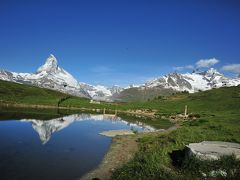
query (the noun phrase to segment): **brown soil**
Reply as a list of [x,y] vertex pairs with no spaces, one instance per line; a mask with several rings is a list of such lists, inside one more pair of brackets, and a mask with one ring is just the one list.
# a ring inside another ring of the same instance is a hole
[[128,135],[124,136],[117,136],[112,139],[112,143],[110,148],[108,152],[105,156],[101,164],[94,170],[82,177],[81,180],[90,180],[94,178],[99,178],[97,179],[105,180],[110,179],[111,176],[114,171],[133,158],[138,149],[138,146],[136,141],[137,137],[138,136],[132,135]]
[[175,125],[164,131],[160,131],[152,132],[142,133],[131,135],[129,135],[117,136],[112,139],[112,143],[110,148],[108,152],[103,159],[103,160],[99,166],[94,170],[88,173],[79,180],[91,180],[95,178],[97,179],[106,180],[110,179],[114,171],[119,168],[133,158],[135,154],[138,150],[138,146],[137,139],[144,136],[149,133],[153,135],[154,136],[158,135],[160,133],[169,133],[175,130],[181,126],[179,124],[175,124]]

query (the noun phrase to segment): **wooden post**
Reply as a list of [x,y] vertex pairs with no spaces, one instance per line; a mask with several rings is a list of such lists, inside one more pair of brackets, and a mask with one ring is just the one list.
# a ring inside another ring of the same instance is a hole
[[185,105],[185,109],[184,114],[185,118],[187,115],[187,105]]
[[147,99],[146,98],[146,86],[145,84],[144,93],[144,99],[143,100]]
[[103,110],[103,114],[105,114],[105,107]]

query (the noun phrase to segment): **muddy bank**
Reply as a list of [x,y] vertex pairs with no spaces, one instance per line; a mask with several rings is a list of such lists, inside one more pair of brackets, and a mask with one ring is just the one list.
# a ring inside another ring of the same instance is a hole
[[106,155],[105,155],[103,160],[99,166],[94,170],[90,172],[84,176],[79,179],[82,180],[91,180],[94,178],[98,178],[102,180],[105,180],[110,179],[111,176],[114,171],[133,158],[138,149],[138,146],[136,141],[138,136],[134,135],[126,135],[124,136],[117,136],[112,139],[112,143],[110,148]]
[[175,124],[175,125],[163,131],[148,132],[135,134],[133,135],[128,135],[116,136],[112,138],[112,143],[107,153],[104,157],[100,165],[94,170],[88,173],[84,176],[79,179],[82,180],[91,180],[95,178],[101,179],[102,180],[106,180],[110,179],[114,171],[122,166],[133,158],[138,150],[138,144],[137,140],[147,134],[150,134],[155,135],[161,133],[169,133],[181,127],[180,126],[179,124]]

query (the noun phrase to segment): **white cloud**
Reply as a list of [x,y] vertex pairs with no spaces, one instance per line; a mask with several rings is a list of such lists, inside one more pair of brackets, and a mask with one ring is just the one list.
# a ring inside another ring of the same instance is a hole
[[222,70],[227,71],[234,73],[236,73],[240,74],[240,64],[228,64],[230,65],[226,65],[221,68]]
[[212,59],[202,59],[197,62],[196,63],[197,68],[207,68],[212,66],[218,63],[219,61],[219,60],[215,58],[210,58]]
[[185,66],[173,67],[174,70],[181,71],[185,69],[194,69],[194,66],[192,65],[187,65]]
[[194,67],[194,65],[189,65],[181,66],[173,67],[173,70],[177,71],[192,70],[196,68],[207,68],[212,66],[220,62],[218,59],[214,58],[209,58],[211,59],[202,59],[196,62]]

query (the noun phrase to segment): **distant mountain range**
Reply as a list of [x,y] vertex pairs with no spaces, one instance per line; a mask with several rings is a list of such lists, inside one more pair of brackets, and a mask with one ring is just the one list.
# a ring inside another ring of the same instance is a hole
[[191,72],[193,73],[188,73],[182,74],[174,72],[164,76],[148,81],[144,84],[137,86],[130,87],[120,92],[115,98],[119,100],[123,99],[127,101],[138,100],[144,100],[151,99],[157,96],[168,95],[175,92],[181,92],[186,91],[190,93],[194,93],[200,91],[210,90],[210,89],[223,87],[238,86],[240,83],[240,77],[233,78],[229,78],[218,72],[216,69],[210,68],[209,70],[203,72],[195,71]]
[[72,75],[62,68],[58,66],[57,59],[52,55],[50,55],[42,66],[38,68],[35,73],[20,73],[12,72],[4,70],[0,70],[0,79],[10,81],[42,87],[57,90],[69,94],[77,96],[84,97],[97,100],[109,101],[116,100],[127,100],[140,99],[152,98],[156,96],[168,94],[173,92],[186,91],[191,93],[227,86],[236,86],[240,84],[240,78],[229,78],[220,73],[216,70],[212,68],[207,71],[202,72],[194,71],[191,73],[180,74],[175,72],[155,79],[147,82],[141,85],[135,86],[131,86],[124,88],[118,86],[108,87],[98,85],[96,86],[77,81]]

